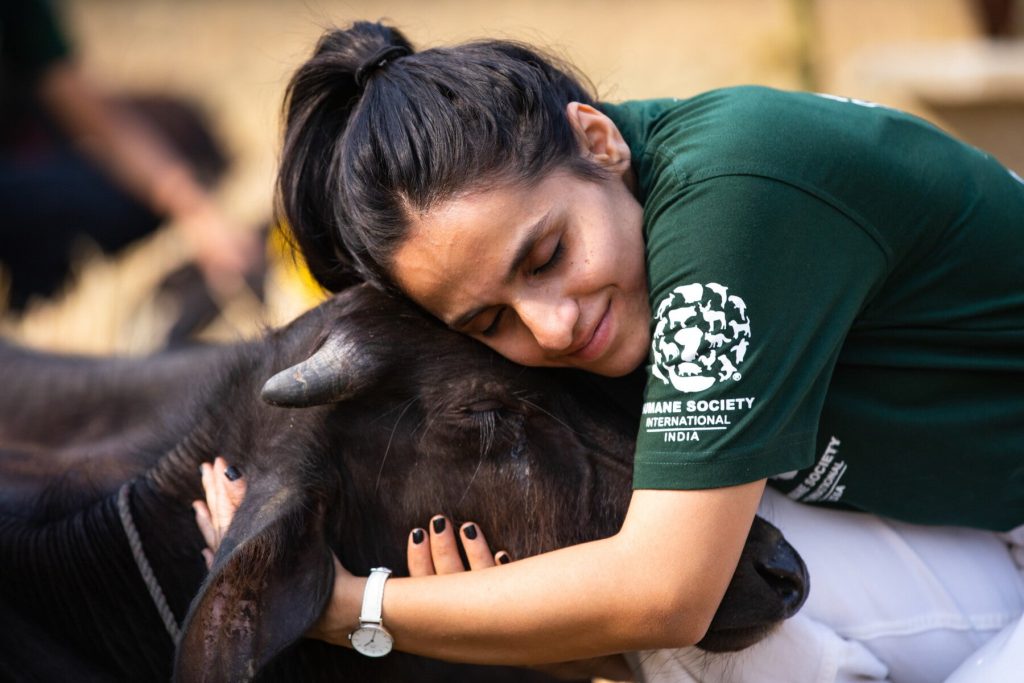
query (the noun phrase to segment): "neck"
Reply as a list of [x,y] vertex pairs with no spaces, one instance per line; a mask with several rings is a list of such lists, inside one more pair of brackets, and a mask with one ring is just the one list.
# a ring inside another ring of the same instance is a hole
[[622,178],[627,187],[633,196],[639,199],[638,190],[638,182],[634,168],[630,165],[628,169],[623,173]]

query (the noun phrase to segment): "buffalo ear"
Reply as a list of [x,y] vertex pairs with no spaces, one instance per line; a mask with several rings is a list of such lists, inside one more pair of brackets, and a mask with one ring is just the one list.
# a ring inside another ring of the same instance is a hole
[[298,486],[284,485],[274,476],[253,480],[215,557],[214,565],[189,610],[177,650],[173,680],[178,682],[249,681],[284,649],[298,641],[324,611],[333,590],[334,568],[331,553],[324,539],[324,507],[303,494]]

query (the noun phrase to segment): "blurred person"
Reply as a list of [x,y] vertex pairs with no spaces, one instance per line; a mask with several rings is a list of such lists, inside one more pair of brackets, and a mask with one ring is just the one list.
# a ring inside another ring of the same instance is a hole
[[259,256],[254,235],[233,225],[211,196],[209,188],[227,164],[194,109],[168,98],[114,99],[97,86],[79,64],[48,0],[5,0],[0,6],[0,261],[10,276],[10,308],[22,310],[32,295],[51,296],[67,279],[75,242],[85,236],[110,253],[153,231],[168,219],[178,228],[210,288],[226,296],[240,286],[240,276]]

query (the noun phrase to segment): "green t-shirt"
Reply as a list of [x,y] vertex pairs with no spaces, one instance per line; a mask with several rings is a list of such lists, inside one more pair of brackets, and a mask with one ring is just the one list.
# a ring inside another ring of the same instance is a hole
[[1004,530],[1024,523],[1024,182],[983,152],[955,140],[921,119],[867,102],[754,87],[722,89],[688,99],[601,105],[622,131],[632,151],[644,221],[652,315],[652,345],[634,475],[636,488],[691,489],[732,485],[766,477],[796,500],[864,510],[920,523],[949,523]]

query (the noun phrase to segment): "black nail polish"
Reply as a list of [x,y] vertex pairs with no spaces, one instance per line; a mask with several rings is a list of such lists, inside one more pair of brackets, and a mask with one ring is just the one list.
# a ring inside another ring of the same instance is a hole
[[463,527],[463,533],[467,539],[471,540],[475,540],[477,537],[477,530],[474,524],[470,524]]
[[434,519],[432,523],[434,532],[435,534],[439,534],[445,531],[446,525],[446,521],[444,517],[439,517]]
[[509,555],[505,554],[500,554],[498,557],[498,562],[503,565],[507,564],[511,561]]
[[227,467],[224,474],[229,481],[235,481],[242,477],[242,473],[239,469],[232,465]]
[[424,538],[424,531],[421,529],[415,529],[412,533],[412,539],[414,544],[419,544],[423,542]]

